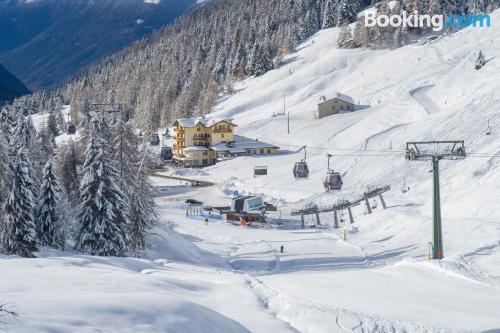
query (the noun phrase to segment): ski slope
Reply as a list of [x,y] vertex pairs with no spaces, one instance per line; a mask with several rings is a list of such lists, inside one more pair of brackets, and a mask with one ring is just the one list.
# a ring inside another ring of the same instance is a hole
[[[236,94],[221,98],[213,117],[234,117],[238,134],[279,145],[284,153],[275,156],[239,157],[202,170],[177,170],[175,175],[213,181],[215,186],[191,189],[180,181],[158,177],[151,178],[158,188],[157,204],[160,208],[161,224],[150,233],[147,250],[136,258],[98,258],[44,249],[37,259],[0,257],[0,302],[8,304],[21,314],[18,320],[8,321],[8,332],[278,332],[498,332],[500,328],[500,268],[499,157],[490,156],[500,152],[500,121],[498,117],[500,36],[500,11],[492,15],[492,30],[468,29],[423,45],[412,45],[395,50],[340,50],[336,48],[337,29],[324,30],[309,39],[276,70],[235,84]],[[403,148],[408,140],[465,140],[469,156],[465,161],[441,162],[441,187],[445,260],[428,262],[428,243],[431,239],[432,186],[429,162],[405,162]],[[203,216],[186,216],[184,200],[195,197],[210,206],[229,205],[228,190],[261,195],[278,205],[283,225],[273,224],[264,229],[233,226],[214,214],[206,226]],[[298,219],[290,216],[290,211],[310,203],[325,205],[363,193],[369,185],[391,185],[393,189],[385,195],[389,209],[376,208],[371,216],[363,214],[363,207],[353,208],[355,223],[334,230],[332,213],[320,214],[322,225],[312,229],[313,219],[306,218],[307,229],[301,231]],[[356,112],[317,120],[312,116],[321,95],[330,96],[335,90],[352,96],[358,105],[370,106]],[[338,193],[323,193],[322,180],[326,171],[326,153],[333,153],[332,164],[344,177],[344,189]],[[304,157],[298,149],[307,144],[310,179],[297,181],[292,176],[293,163]],[[481,48],[489,61],[481,71],[474,71],[475,53]],[[270,117],[283,109],[283,93],[290,116],[291,134],[287,135],[286,117]],[[268,165],[269,176],[253,178],[253,166]],[[412,190],[400,193],[403,177]],[[485,135],[488,118],[493,126],[491,136]],[[172,221],[177,225],[175,234],[166,228]]]

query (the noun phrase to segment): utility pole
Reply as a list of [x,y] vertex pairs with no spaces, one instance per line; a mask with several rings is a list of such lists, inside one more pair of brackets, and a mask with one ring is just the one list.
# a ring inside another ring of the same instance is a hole
[[288,136],[290,133],[290,112],[288,112],[287,119],[287,126]]
[[[429,141],[425,142],[407,142],[406,147],[405,159],[412,161],[432,161],[433,181],[433,242],[431,245],[433,259],[440,259],[444,258],[442,228],[441,210],[440,195],[439,168],[439,160],[462,160],[466,158],[466,154],[465,150],[464,141]],[[424,148],[431,146],[440,149],[428,150]]]

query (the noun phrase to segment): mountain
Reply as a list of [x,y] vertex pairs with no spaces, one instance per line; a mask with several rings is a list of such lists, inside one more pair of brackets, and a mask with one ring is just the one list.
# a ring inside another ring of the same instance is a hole
[[29,94],[30,92],[21,81],[8,71],[0,64],[0,100],[10,100],[14,98],[25,94]]
[[158,28],[172,21],[198,4],[196,0],[177,1],[168,0],[32,0],[0,0],[0,63],[17,75],[32,90],[53,88],[68,78],[95,61],[118,50]]

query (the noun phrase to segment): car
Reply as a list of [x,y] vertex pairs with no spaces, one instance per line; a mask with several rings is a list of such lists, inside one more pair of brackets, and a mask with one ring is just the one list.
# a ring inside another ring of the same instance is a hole
[[196,205],[200,205],[204,204],[202,202],[195,199],[188,199],[184,202],[187,204]]

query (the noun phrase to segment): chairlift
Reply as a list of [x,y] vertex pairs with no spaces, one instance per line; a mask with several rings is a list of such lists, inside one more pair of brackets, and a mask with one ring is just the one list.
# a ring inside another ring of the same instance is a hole
[[342,223],[346,221],[345,218],[345,214],[343,208],[341,211],[340,218],[340,222]]
[[306,160],[307,157],[306,146],[303,147],[304,153],[304,158],[300,162],[296,162],[294,166],[293,172],[294,176],[297,180],[300,179],[308,178],[309,173],[309,169]]
[[371,205],[372,209],[376,209],[378,206],[377,201],[374,199],[372,202],[372,207]]
[[491,135],[491,131],[490,120],[488,120],[488,123],[486,135],[489,135],[487,136]]
[[337,191],[341,190],[343,185],[343,181],[341,176],[339,172],[335,172],[333,169],[330,169],[330,159],[332,156],[331,154],[327,154],[328,160],[328,169],[324,182],[324,186],[326,191],[329,192],[333,190],[333,191]]

